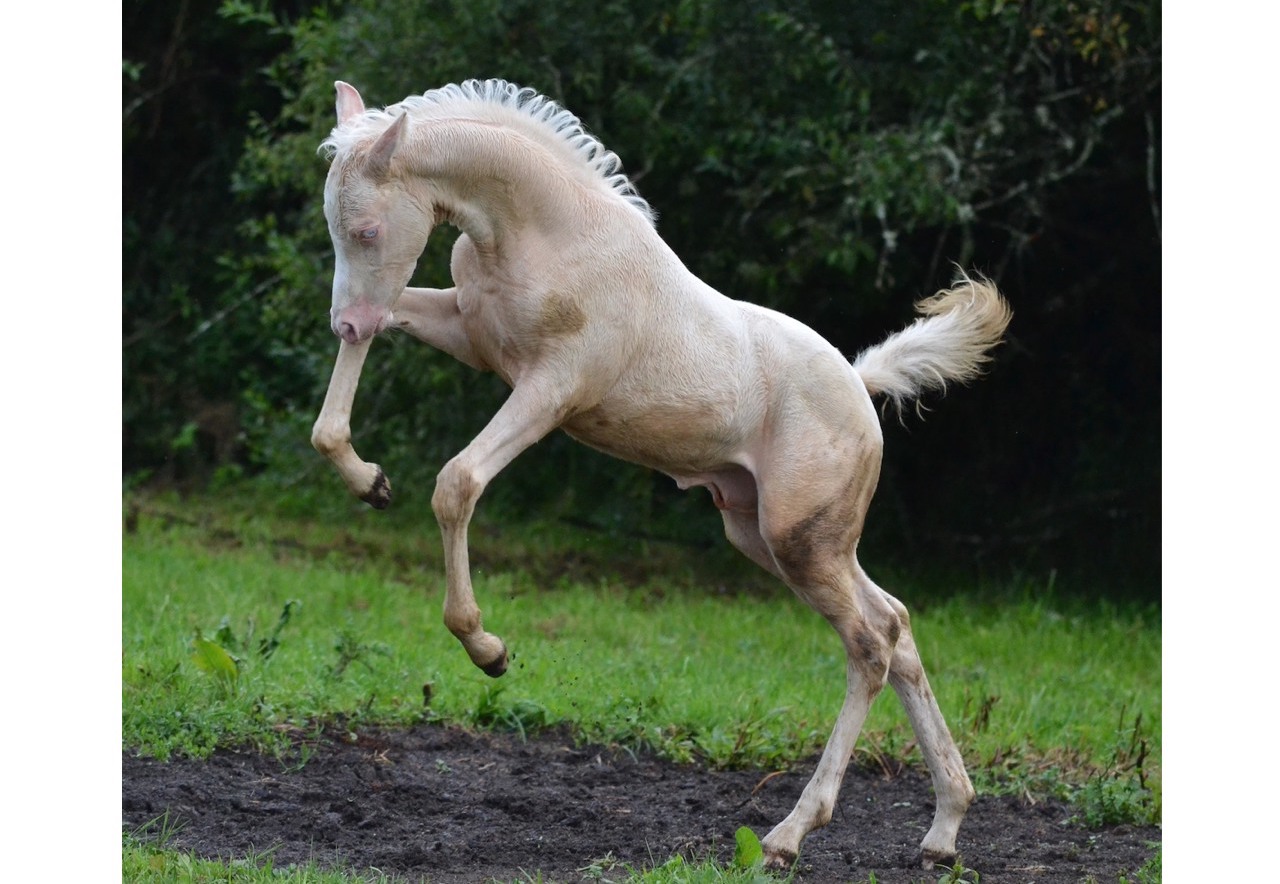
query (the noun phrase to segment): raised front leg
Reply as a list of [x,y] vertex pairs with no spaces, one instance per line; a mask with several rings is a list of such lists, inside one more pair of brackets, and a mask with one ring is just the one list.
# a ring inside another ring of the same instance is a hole
[[387,508],[391,498],[390,485],[380,466],[363,461],[355,452],[351,443],[350,419],[352,406],[362,369],[372,338],[353,344],[341,341],[330,384],[320,413],[313,427],[311,440],[314,447],[332,462],[350,491],[357,497],[377,509]]
[[393,312],[394,324],[420,340],[472,367],[482,369],[487,368],[475,351],[463,325],[455,288],[446,289],[410,288],[405,289],[397,301]]
[[490,481],[520,453],[559,425],[565,413],[561,398],[552,392],[556,386],[525,383],[517,387],[492,420],[467,447],[445,465],[438,477],[432,505],[442,531],[446,571],[445,623],[452,633],[460,640],[474,664],[490,676],[498,677],[506,671],[508,660],[505,645],[498,637],[484,631],[480,611],[475,601],[469,570],[467,529],[477,501]]

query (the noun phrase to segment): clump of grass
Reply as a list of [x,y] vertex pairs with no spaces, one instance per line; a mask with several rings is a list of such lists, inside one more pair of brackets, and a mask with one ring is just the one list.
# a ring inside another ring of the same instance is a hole
[[467,710],[463,721],[475,727],[516,733],[523,739],[558,723],[541,704],[526,699],[502,700],[507,686],[500,683],[492,683],[484,686],[478,693],[475,706]]
[[1136,870],[1132,879],[1126,875],[1119,876],[1117,884],[1161,884],[1162,874],[1162,845],[1153,843],[1148,845],[1155,850],[1154,855],[1145,862],[1143,866]]
[[638,869],[631,865],[617,860],[610,853],[577,870],[584,881],[596,881],[605,884],[785,884],[793,879],[794,871],[785,874],[771,872],[763,867],[763,855],[759,840],[749,828],[743,827],[735,835],[735,854],[731,864],[725,865],[710,857],[699,859],[688,859],[678,854],[649,869]]
[[1161,811],[1160,795],[1152,786],[1149,768],[1151,737],[1146,730],[1141,713],[1130,718],[1122,707],[1110,747],[1088,755],[1060,752],[1038,753],[1029,748],[1010,752],[970,771],[979,791],[995,794],[1014,794],[1032,802],[1045,798],[1054,798],[1073,805],[1077,810],[1073,819],[1086,827],[1096,828],[1123,823],[1159,824]]
[[936,884],[980,884],[981,876],[976,870],[966,868],[958,858],[952,866],[940,868],[941,875],[936,879]]
[[240,884],[375,884],[390,884],[393,879],[381,874],[359,874],[345,870],[325,870],[313,863],[278,865],[270,850],[229,861],[205,859],[175,847],[174,841],[179,831],[166,814],[122,836],[122,880],[135,884],[169,884],[176,881],[196,882],[209,881],[236,882]]
[[1087,827],[1096,828],[1119,823],[1158,823],[1160,816],[1160,806],[1156,795],[1149,785],[1146,764],[1149,753],[1149,738],[1144,732],[1141,712],[1134,716],[1131,725],[1125,726],[1125,711],[1122,707],[1117,733],[1118,739],[1109,764],[1104,769],[1089,777],[1073,796],[1075,803],[1081,808],[1080,817]]

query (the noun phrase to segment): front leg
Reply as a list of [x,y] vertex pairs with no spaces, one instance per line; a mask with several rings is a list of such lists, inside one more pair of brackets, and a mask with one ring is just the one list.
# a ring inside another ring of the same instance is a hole
[[444,619],[447,627],[462,643],[473,663],[491,677],[502,676],[508,663],[506,646],[499,637],[484,631],[480,610],[475,601],[469,569],[467,530],[477,502],[489,482],[522,451],[538,441],[560,424],[567,412],[556,384],[524,383],[517,386],[497,414],[467,447],[445,465],[438,477],[432,505],[441,529],[445,552],[446,584]]
[[314,447],[332,462],[350,491],[357,497],[377,509],[387,508],[391,498],[390,485],[380,466],[365,462],[356,454],[351,443],[350,419],[352,407],[362,369],[372,338],[353,344],[341,341],[333,373],[321,412],[313,427],[311,440]]
[[488,368],[476,352],[465,330],[455,288],[441,290],[409,287],[403,290],[393,310],[394,324],[415,337],[474,368],[483,369]]

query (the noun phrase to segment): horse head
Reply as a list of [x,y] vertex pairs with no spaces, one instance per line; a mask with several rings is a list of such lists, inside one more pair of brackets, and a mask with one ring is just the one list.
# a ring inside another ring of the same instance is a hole
[[426,245],[435,220],[432,204],[409,186],[403,171],[404,148],[411,128],[407,113],[400,113],[381,132],[363,137],[338,137],[367,119],[364,104],[357,90],[340,80],[337,85],[337,126],[327,144],[334,152],[324,191],[324,211],[335,252],[335,268],[332,292],[331,326],[335,334],[352,344],[367,340],[390,325],[392,308],[407,284]]

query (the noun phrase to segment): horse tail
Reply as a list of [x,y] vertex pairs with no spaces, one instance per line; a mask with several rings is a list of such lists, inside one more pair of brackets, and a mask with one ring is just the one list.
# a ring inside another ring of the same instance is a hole
[[915,400],[927,391],[945,391],[948,382],[967,382],[979,376],[992,348],[999,344],[1012,316],[1012,311],[993,283],[982,277],[973,279],[963,273],[956,283],[917,303],[915,307],[920,316],[914,323],[878,344],[863,351],[852,362],[870,394],[886,396],[900,413],[906,402]]

